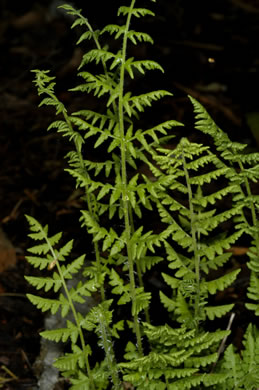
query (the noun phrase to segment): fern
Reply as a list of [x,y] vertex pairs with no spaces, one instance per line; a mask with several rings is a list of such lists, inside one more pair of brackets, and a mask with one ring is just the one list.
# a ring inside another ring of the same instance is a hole
[[148,355],[138,358],[136,348],[132,343],[128,344],[125,357],[129,362],[119,364],[123,371],[125,380],[129,381],[134,384],[137,388],[146,389],[161,389],[181,389],[179,388],[187,389],[202,384],[206,386],[221,383],[226,379],[227,375],[223,374],[204,373],[204,368],[217,360],[217,353],[203,354],[215,343],[228,333],[227,331],[219,332],[213,334],[203,333],[196,337],[193,330],[189,331],[184,327],[173,329],[167,325],[163,326],[155,327],[149,324],[144,324],[144,331],[152,346],[152,350]]
[[259,228],[257,214],[256,216],[259,205],[257,196],[252,195],[251,182],[258,182],[258,169],[259,153],[252,153],[246,154],[245,149],[246,145],[231,141],[226,133],[219,129],[207,112],[196,100],[190,97],[192,103],[196,114],[196,128],[206,134],[209,134],[213,139],[216,147],[222,158],[219,164],[227,168],[230,181],[235,187],[233,199],[234,204],[242,210],[241,215],[236,220],[237,222],[236,227],[243,231],[252,238],[253,245],[248,253],[249,257],[249,261],[248,266],[251,270],[251,279],[248,297],[257,303],[247,303],[246,307],[254,311],[257,316],[259,312],[258,290],[254,285],[259,283]]
[[[84,296],[90,294],[86,292],[88,285],[85,285],[83,291],[80,290],[81,284],[78,285],[78,288],[71,292],[68,289],[65,280],[71,278],[71,273],[77,272],[84,257],[77,259],[69,266],[60,265],[60,258],[63,262],[65,257],[72,250],[71,241],[59,250],[55,249],[54,245],[59,243],[62,234],[58,234],[48,237],[48,226],[42,227],[34,218],[27,216],[28,221],[32,232],[30,236],[33,240],[42,241],[44,242],[29,249],[30,252],[35,253],[39,255],[44,254],[49,254],[49,262],[44,265],[50,270],[56,267],[59,273],[53,273],[52,278],[47,278],[47,283],[43,283],[42,278],[33,278],[27,277],[28,281],[38,288],[45,286],[45,289],[48,289],[49,285],[54,285],[56,290],[62,286],[64,290],[65,294],[61,293],[58,299],[51,299],[43,298],[28,294],[28,297],[33,304],[43,311],[51,310],[52,314],[56,313],[59,308],[61,308],[61,316],[66,317],[70,309],[73,314],[75,325],[67,320],[67,328],[43,332],[42,336],[51,340],[59,341],[60,340],[66,341],[70,337],[73,344],[75,344],[79,335],[84,358],[82,365],[87,371],[89,382],[93,384],[92,374],[89,366],[88,355],[84,352],[89,348],[85,343],[81,326],[80,328],[79,317],[73,303],[77,301],[82,302],[80,295]],[[33,265],[42,267],[41,260],[38,264],[34,262]],[[90,289],[96,289],[90,282]]]
[[[191,97],[196,115],[196,128],[213,137],[214,147],[191,142],[185,137],[174,140],[174,149],[168,146],[174,136],[173,129],[184,125],[174,120],[168,120],[148,128],[140,128],[139,116],[164,97],[171,97],[172,93],[161,89],[135,94],[131,91],[130,80],[152,71],[165,72],[156,61],[128,57],[128,45],[154,42],[149,34],[131,29],[134,18],[151,17],[155,14],[147,8],[135,7],[137,0],[129,0],[129,6],[120,6],[118,12],[123,24],[109,24],[101,30],[95,30],[81,12],[70,5],[61,6],[74,18],[72,29],[81,26],[82,33],[77,43],[92,39],[94,46],[83,56],[79,69],[79,84],[70,90],[71,93],[87,93],[97,100],[101,98],[100,111],[83,109],[70,113],[55,94],[55,80],[47,71],[35,70],[35,85],[43,99],[40,104],[53,106],[58,117],[47,129],[59,133],[71,142],[71,149],[67,155],[67,172],[75,179],[75,186],[83,189],[85,202],[80,218],[81,227],[91,236],[92,246],[85,255],[72,259],[73,239],[62,245],[62,234],[49,235],[47,226],[41,226],[33,217],[27,217],[31,231],[29,235],[36,243],[27,259],[32,266],[44,272],[43,276],[26,276],[27,281],[38,290],[44,290],[44,296],[27,295],[31,302],[43,311],[58,312],[67,320],[63,328],[44,330],[40,335],[51,341],[70,343],[71,349],[53,363],[71,383],[71,389],[105,390],[111,387],[116,390],[124,388],[126,384],[137,389],[240,388],[251,389],[257,385],[258,331],[249,326],[244,341],[244,350],[241,361],[230,344],[221,360],[219,344],[224,345],[231,330],[207,330],[215,327],[215,319],[224,318],[235,308],[233,303],[214,305],[217,294],[235,283],[240,271],[227,265],[232,253],[227,252],[245,233],[251,240],[248,266],[251,271],[247,308],[259,313],[258,223],[256,216],[259,207],[257,194],[252,193],[250,183],[258,181],[258,154],[245,154],[245,146],[231,141],[215,124],[203,107]],[[154,306],[158,304],[155,291],[151,292],[148,282],[152,277],[152,267],[159,276],[161,309],[166,313],[166,324],[154,315]],[[75,304],[82,304],[95,293],[101,300],[83,317]],[[69,289],[68,280],[76,280],[78,274],[85,277]],[[108,48],[105,41],[107,34],[117,42]],[[159,220],[159,225],[150,227],[149,223],[154,218]],[[140,168],[144,165],[149,170],[149,174],[141,174]],[[231,206],[225,208],[226,199]],[[231,364],[233,375],[228,372]],[[232,227],[227,233],[226,225]],[[71,311],[73,319],[67,317]]]
[[[223,222],[241,215],[241,207],[237,206],[224,212],[216,212],[216,209],[205,209],[209,206],[209,202],[201,202],[199,199],[203,199],[202,188],[206,184],[226,175],[227,168],[213,169],[213,165],[217,167],[217,157],[205,146],[192,143],[183,138],[174,151],[159,148],[160,155],[155,157],[161,168],[159,179],[161,184],[166,174],[166,186],[169,190],[172,188],[171,184],[177,180],[180,184],[175,188],[187,197],[182,202],[176,201],[170,193],[160,192],[156,201],[162,220],[170,225],[173,240],[182,248],[183,252],[178,253],[168,241],[165,242],[165,248],[168,256],[169,266],[176,273],[174,278],[163,273],[164,280],[176,293],[173,298],[166,297],[161,291],[160,296],[162,302],[176,317],[182,323],[187,323],[191,326],[198,326],[199,320],[212,319],[225,315],[227,311],[232,309],[234,305],[227,305],[223,307],[215,307],[215,311],[206,304],[210,295],[224,289],[233,283],[240,270],[233,271],[216,279],[206,281],[205,275],[209,273],[209,269],[217,269],[229,259],[230,255],[224,255],[223,251],[238,239],[242,233],[241,229],[228,236],[213,233]],[[228,186],[220,191],[220,198],[227,196],[230,190]],[[214,204],[218,196],[212,193],[208,195]],[[202,167],[206,167],[206,173],[202,172]],[[198,169],[199,175],[195,174]],[[209,171],[207,166],[211,167]]]
[[230,345],[226,350],[224,354],[224,359],[222,365],[223,370],[227,373],[227,378],[224,384],[219,388],[224,390],[227,389],[241,389],[252,390],[258,388],[259,384],[259,338],[258,331],[251,325],[249,325],[245,334],[243,344],[244,348],[241,353],[241,356],[235,352],[233,345]]

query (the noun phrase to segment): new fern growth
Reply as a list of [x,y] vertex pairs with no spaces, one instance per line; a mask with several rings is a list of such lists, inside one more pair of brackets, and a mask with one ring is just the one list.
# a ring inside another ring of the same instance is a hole
[[[124,25],[110,24],[96,32],[81,12],[68,5],[61,6],[76,19],[71,27],[81,26],[85,30],[77,42],[92,40],[95,46],[83,56],[78,75],[83,82],[71,89],[71,93],[87,93],[102,102],[100,112],[86,108],[70,113],[55,93],[55,78],[45,70],[34,70],[38,95],[44,95],[40,105],[53,105],[59,118],[48,127],[71,140],[71,150],[66,157],[68,165],[67,171],[75,180],[75,186],[83,188],[85,205],[80,218],[81,225],[92,238],[94,261],[90,252],[71,261],[72,241],[61,245],[61,233],[49,237],[47,226],[43,227],[33,217],[27,217],[31,231],[30,237],[39,242],[29,250],[33,255],[28,256],[28,261],[35,267],[46,271],[46,277],[25,277],[36,289],[51,290],[58,296],[51,298],[28,295],[30,301],[43,311],[60,312],[65,319],[70,311],[73,315],[73,321],[67,319],[66,327],[42,332],[42,336],[53,341],[71,342],[71,350],[53,364],[70,380],[71,389],[101,390],[125,388],[127,382],[136,389],[159,389],[221,388],[241,388],[248,373],[250,382],[257,385],[255,371],[259,361],[255,348],[258,343],[257,331],[249,327],[244,344],[249,350],[237,364],[233,345],[227,348],[224,358],[218,355],[219,345],[230,334],[230,330],[214,329],[213,322],[217,318],[223,318],[234,309],[234,304],[215,305],[215,295],[233,283],[239,274],[239,269],[225,270],[232,253],[226,251],[246,232],[252,240],[248,265],[252,272],[247,296],[256,303],[247,303],[247,308],[258,314],[259,294],[258,241],[258,197],[252,194],[250,183],[258,180],[258,154],[243,155],[243,145],[231,142],[226,134],[219,130],[201,105],[191,98],[197,117],[196,128],[213,137],[216,151],[182,137],[174,149],[167,147],[173,135],[173,127],[183,125],[175,120],[165,121],[147,129],[140,128],[139,116],[157,101],[172,94],[164,89],[134,95],[126,81],[149,71],[164,71],[157,62],[128,57],[128,44],[154,43],[148,34],[131,29],[131,23],[137,18],[155,16],[151,9],[135,7],[137,0],[130,0],[128,6],[119,7],[117,16],[124,17]],[[154,266],[161,274],[160,302],[166,313],[166,324],[153,317],[155,294],[150,291],[144,277]],[[100,301],[84,317],[76,308],[76,303],[82,303],[96,291],[100,296]],[[160,221],[159,232],[147,228],[142,216],[153,218],[155,213]],[[76,287],[68,288],[67,281],[78,273],[83,274],[86,280],[77,282]],[[111,51],[105,44],[107,33],[118,42],[118,50]],[[141,174],[139,167],[145,163],[151,174]],[[228,373],[228,367],[236,364],[236,376]],[[230,207],[223,207],[225,199],[230,199]],[[229,234],[224,227],[227,224],[233,227]]]

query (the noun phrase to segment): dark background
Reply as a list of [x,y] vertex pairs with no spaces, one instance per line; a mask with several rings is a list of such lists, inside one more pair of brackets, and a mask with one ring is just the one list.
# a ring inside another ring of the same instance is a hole
[[[71,19],[55,7],[64,2],[52,1],[24,1],[14,2],[0,0],[0,153],[1,159],[0,176],[0,363],[18,377],[14,381],[4,368],[0,371],[0,383],[4,380],[6,389],[30,388],[35,382],[32,365],[39,350],[38,332],[43,326],[42,317],[28,302],[24,294],[30,290],[22,276],[31,272],[25,260],[26,248],[32,244],[27,238],[28,228],[24,217],[25,213],[35,216],[43,223],[49,223],[55,231],[64,230],[71,236],[79,235],[77,222],[81,203],[80,192],[74,191],[73,180],[63,171],[66,165],[63,157],[69,149],[67,143],[54,133],[47,133],[46,128],[55,117],[52,108],[37,108],[40,101],[33,85],[31,69],[51,69],[51,73],[57,77],[57,94],[70,111],[86,107],[95,108],[95,101],[88,97],[82,97],[68,93],[67,89],[76,85],[75,73],[84,51],[90,48],[92,44],[84,43],[81,48],[74,47],[81,30],[70,30]],[[259,0],[229,0],[205,1],[173,0],[158,0],[156,4],[149,1],[137,1],[137,6],[151,8],[156,14],[156,18],[147,18],[136,21],[132,28],[150,33],[155,42],[154,46],[142,45],[130,49],[130,53],[140,59],[152,59],[158,61],[165,69],[165,75],[153,73],[142,80],[133,81],[132,88],[138,90],[166,89],[174,93],[174,97],[149,112],[148,121],[155,123],[171,118],[187,123],[187,133],[192,132],[193,117],[192,108],[185,95],[191,94],[205,106],[214,119],[233,139],[247,143],[250,150],[258,150],[259,140],[259,104],[258,93],[259,79]],[[117,23],[116,10],[124,1],[73,1],[74,6],[81,9],[94,28],[101,28],[108,23]],[[112,40],[108,40],[112,48]]]

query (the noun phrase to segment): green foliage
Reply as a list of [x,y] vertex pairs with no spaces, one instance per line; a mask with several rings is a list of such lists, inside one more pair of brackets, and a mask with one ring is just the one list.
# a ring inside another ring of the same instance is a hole
[[[227,183],[225,187],[220,184],[222,177],[227,176],[228,169],[224,167],[218,168],[218,158],[205,146],[195,143],[191,143],[183,137],[174,150],[158,148],[159,154],[155,158],[162,170],[157,174],[158,180],[163,187],[154,200],[157,204],[158,211],[163,222],[169,224],[173,241],[178,244],[179,250],[174,249],[174,245],[168,240],[164,241],[170,268],[174,270],[174,276],[162,275],[165,281],[173,289],[173,297],[169,298],[164,293],[160,292],[161,303],[173,313],[175,319],[190,326],[198,326],[199,320],[212,319],[225,315],[234,305],[228,305],[210,308],[207,304],[209,296],[223,290],[234,282],[240,270],[235,270],[213,279],[207,279],[211,269],[216,270],[220,267],[229,259],[231,255],[223,253],[242,235],[242,228],[229,235],[219,231],[220,225],[241,215],[241,206],[237,205],[226,211],[217,210],[214,205],[217,199],[223,199],[234,189]],[[207,183],[211,184],[211,188],[216,188],[216,193],[210,192],[204,198],[202,189]]]
[[147,323],[143,323],[143,330],[149,341],[151,346],[151,352],[143,357],[138,357],[136,353],[136,348],[131,342],[127,345],[125,358],[130,361],[119,365],[125,373],[124,378],[138,388],[143,389],[182,389],[188,389],[197,385],[203,384],[207,387],[216,383],[222,383],[226,378],[226,374],[204,373],[204,368],[210,365],[217,360],[217,353],[213,351],[213,344],[217,344],[218,341],[228,334],[228,331],[219,331],[212,333],[201,332],[197,337],[194,330],[188,330],[183,325],[181,328],[173,329],[169,325],[157,326],[155,327]]
[[241,352],[241,354],[235,352],[234,346],[231,344],[226,350],[224,354],[224,359],[222,363],[222,367],[225,371],[227,375],[227,379],[219,388],[224,390],[231,389],[243,389],[250,390],[257,389],[259,385],[259,334],[257,329],[250,324],[247,329],[244,338],[243,344],[244,348]]
[[190,97],[192,103],[196,114],[196,128],[206,134],[208,134],[212,137],[217,150],[220,154],[221,158],[219,164],[227,169],[227,176],[230,182],[234,186],[233,197],[233,204],[241,210],[241,214],[236,219],[236,228],[244,232],[251,237],[251,247],[248,253],[249,259],[248,266],[251,271],[250,287],[248,289],[248,298],[256,303],[247,303],[247,308],[254,310],[256,315],[259,315],[259,297],[258,293],[259,279],[259,221],[257,216],[259,208],[259,200],[258,195],[253,194],[251,185],[258,182],[259,176],[259,153],[245,153],[246,145],[231,141],[226,133],[219,129],[207,112],[196,100]]
[[[49,71],[35,70],[35,85],[43,99],[39,105],[53,105],[58,117],[47,129],[60,133],[71,142],[71,149],[66,157],[68,166],[66,170],[75,180],[75,186],[83,189],[85,202],[80,219],[81,226],[92,238],[92,247],[76,259],[72,257],[73,239],[63,244],[62,233],[49,236],[48,227],[27,216],[31,232],[29,236],[37,243],[30,250],[27,259],[31,265],[43,272],[43,276],[26,276],[27,281],[38,290],[43,290],[43,296],[28,294],[29,300],[42,311],[59,312],[66,320],[65,327],[42,331],[41,336],[54,342],[66,342],[72,347],[53,363],[71,383],[71,389],[101,390],[125,388],[127,382],[136,389],[165,390],[215,388],[229,389],[238,388],[253,389],[258,383],[258,331],[249,325],[244,341],[244,351],[240,359],[230,344],[221,360],[220,352],[231,330],[215,330],[217,318],[221,318],[223,326],[229,312],[234,310],[234,303],[215,304],[218,294],[235,283],[240,270],[231,264],[231,248],[245,233],[251,243],[248,266],[251,271],[251,280],[248,289],[248,309],[259,315],[259,267],[258,263],[259,229],[256,214],[259,208],[257,195],[251,192],[251,184],[258,181],[258,153],[244,154],[245,145],[231,141],[227,135],[219,129],[202,106],[191,97],[196,115],[196,128],[214,139],[214,147],[192,142],[184,137],[170,145],[173,128],[184,125],[174,120],[168,120],[149,128],[140,128],[139,116],[163,98],[173,96],[166,90],[145,91],[135,96],[129,81],[149,71],[164,71],[157,62],[127,56],[128,45],[147,44],[154,42],[148,34],[130,29],[135,18],[155,16],[151,9],[135,7],[136,0],[130,0],[130,6],[121,6],[117,12],[124,24],[109,24],[100,31],[94,30],[87,19],[70,5],[61,6],[74,18],[73,28],[81,25],[82,31],[78,44],[91,39],[96,46],[84,54],[78,72],[81,82],[69,91],[73,94],[87,93],[97,100],[101,98],[100,111],[85,109],[70,113],[55,94],[55,82]],[[152,280],[153,275],[158,275],[160,286],[160,306],[147,281]],[[97,297],[95,306],[84,316],[76,305]],[[105,40],[106,35],[118,42],[107,48]],[[151,220],[158,221],[158,225],[150,227]],[[164,313],[161,320],[154,310]],[[76,281],[73,287],[68,287],[70,280]]]

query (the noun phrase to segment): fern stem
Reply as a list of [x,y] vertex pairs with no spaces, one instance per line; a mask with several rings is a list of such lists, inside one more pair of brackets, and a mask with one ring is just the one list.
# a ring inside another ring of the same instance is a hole
[[56,256],[53,248],[48,238],[44,232],[43,230],[42,230],[45,236],[45,239],[48,245],[48,246],[53,258],[56,262],[57,269],[62,282],[63,287],[69,303],[78,331],[82,349],[84,352],[84,356],[85,364],[90,383],[90,386],[91,390],[95,390],[95,387],[93,378],[89,362],[88,356],[89,355],[85,353],[86,347],[86,346],[83,333],[80,324],[76,310],[68,290],[66,282],[63,276],[63,274],[58,260]]
[[100,334],[106,356],[107,362],[110,372],[113,384],[114,384],[114,390],[118,390],[121,389],[121,385],[115,360],[114,351],[112,345],[112,341],[108,332],[109,332],[109,328],[107,324],[107,322],[105,318],[105,313],[103,313],[103,308],[100,304],[99,318]]
[[194,256],[195,265],[196,283],[196,291],[194,307],[194,318],[197,330],[198,330],[199,321],[200,313],[200,257],[198,253],[197,235],[197,231],[195,223],[195,213],[193,205],[193,197],[192,190],[190,182],[190,178],[188,170],[186,166],[186,161],[183,148],[182,154],[183,166],[188,194],[190,214],[191,226],[191,231],[192,241]]
[[[93,29],[87,18],[85,18],[78,10],[75,14],[84,21],[88,29],[91,33],[96,46],[98,50],[101,50],[102,48],[99,41],[98,36],[94,30]],[[101,58],[101,61],[107,81],[108,84],[110,84],[110,76],[109,78],[107,67],[105,62],[103,58]],[[114,100],[112,103],[112,108],[113,106],[114,113],[116,113],[116,104]]]
[[[140,265],[140,260],[136,261],[136,266],[138,278],[139,286],[144,288],[144,284],[143,280],[142,273]],[[133,234],[135,230],[134,227],[134,222],[133,217],[132,208],[130,205],[129,212],[131,229],[131,233]],[[150,318],[149,309],[147,306],[144,310],[145,318],[145,322],[149,323],[150,325],[151,321]]]
[[[126,144],[124,124],[123,94],[124,90],[124,84],[125,68],[127,44],[127,39],[131,18],[133,7],[134,9],[135,0],[131,0],[130,11],[127,16],[127,17],[123,39],[121,63],[120,73],[119,90],[118,112],[119,118],[119,123],[121,147],[121,164],[122,186],[122,197],[124,218],[126,238],[127,253],[128,259],[129,269],[130,291],[132,302],[132,311],[135,306],[136,300],[136,290],[134,272],[134,262],[132,253],[131,238],[132,233],[131,230],[129,210],[128,183],[127,185],[126,155]],[[137,315],[133,313],[135,335],[136,333],[138,351],[141,356],[143,355],[143,351],[142,347],[140,327]]]

